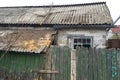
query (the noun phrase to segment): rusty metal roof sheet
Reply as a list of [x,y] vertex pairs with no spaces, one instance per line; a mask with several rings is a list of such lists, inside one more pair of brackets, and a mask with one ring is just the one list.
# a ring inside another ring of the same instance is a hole
[[29,6],[13,7],[1,7],[0,10],[0,23],[10,23],[15,24],[13,23],[22,24],[20,23],[25,24],[111,24],[113,22],[111,17],[110,12],[105,2],[100,2],[96,3],[92,3],[82,4],[66,5],[60,5],[44,6]]
[[51,30],[47,31],[46,29],[45,31],[43,30],[36,31],[32,30],[28,30],[30,31],[26,30],[12,31],[8,31],[8,30],[6,31],[0,31],[0,50],[10,51],[21,52],[37,53],[39,53],[47,51],[47,50],[49,47],[51,43],[53,38],[52,34],[53,34],[56,32]]

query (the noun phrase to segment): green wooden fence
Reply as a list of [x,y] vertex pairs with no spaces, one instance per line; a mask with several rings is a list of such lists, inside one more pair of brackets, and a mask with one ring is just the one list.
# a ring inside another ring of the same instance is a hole
[[[5,55],[0,61],[0,71],[3,73],[0,73],[0,78],[4,78],[4,80],[6,76],[12,79],[6,79],[9,80],[33,80],[33,78],[26,78],[27,77],[29,77],[30,74],[31,76],[34,77],[34,73],[33,75],[32,70],[47,70],[47,67],[48,67],[52,70],[50,71],[58,71],[58,73],[56,74],[43,74],[38,72],[37,75],[38,75],[36,79],[43,80],[70,80],[71,58],[71,53],[69,48],[67,47],[51,47],[48,53],[49,54],[33,54],[25,53],[9,52],[6,54]],[[5,53],[1,51],[0,54],[0,56]],[[27,76],[24,79],[23,77],[26,75]],[[19,76],[15,75],[16,74],[20,74]],[[49,58],[51,57],[51,59],[47,59]],[[50,65],[49,64],[48,62],[50,62]],[[20,79],[17,78],[20,77]],[[49,66],[45,66],[48,65],[49,65]],[[12,76],[13,78],[10,77]],[[7,71],[7,75],[6,73]],[[16,76],[16,78],[14,77]],[[26,74],[27,72],[27,75]],[[39,76],[41,77],[38,77]]]
[[50,51],[50,52],[52,55],[52,60],[53,58],[52,62],[52,66],[53,68],[52,69],[56,70],[60,73],[56,74],[53,74],[54,77],[51,78],[51,80],[70,80],[71,68],[71,53],[69,48],[67,47],[52,47]]
[[22,76],[26,77],[24,76],[29,77],[33,77],[33,75],[32,70],[35,69],[41,69],[44,61],[44,55],[42,54],[24,53],[23,51],[22,53],[16,52],[9,52],[5,54],[5,53],[3,52],[5,51],[0,51],[0,55],[1,57],[4,53],[5,55],[4,56],[0,61],[0,78],[12,78],[10,79],[6,79],[9,80],[13,80],[11,79],[18,80],[30,80],[25,78],[24,79],[20,78],[21,79],[16,78],[18,79],[15,79],[15,75],[17,77],[24,77]]
[[75,80],[120,80],[120,50],[110,49],[112,50],[102,49],[92,49],[78,48],[76,52],[76,77],[77,79]]
[[[71,80],[71,49],[67,47],[51,47],[49,51],[48,52],[49,55],[45,57],[44,58],[45,54],[34,54],[24,53],[10,52],[5,55],[0,61],[0,79],[3,77],[8,76],[8,74],[10,74],[14,72],[14,74],[9,77],[14,76],[16,76],[16,74],[24,74],[19,79],[17,75],[17,77],[13,79],[16,80],[35,80],[33,79],[27,78],[23,79],[22,77],[25,77],[26,74],[30,76],[30,77],[34,77],[35,73],[34,75],[31,71],[35,69],[41,70],[46,70],[47,68],[46,64],[48,63],[45,61],[49,61],[50,63],[48,67],[52,70],[50,71],[58,71],[58,73],[48,74],[42,74],[42,80]],[[110,49],[111,50],[105,49],[91,49],[81,48],[77,48],[76,53],[76,80],[120,80],[120,50]],[[0,56],[5,52],[0,51]],[[14,80],[12,79],[4,79],[7,80]],[[51,58],[47,60],[44,60],[48,58]],[[39,80],[41,79],[40,77]],[[47,78],[48,77],[50,78]]]

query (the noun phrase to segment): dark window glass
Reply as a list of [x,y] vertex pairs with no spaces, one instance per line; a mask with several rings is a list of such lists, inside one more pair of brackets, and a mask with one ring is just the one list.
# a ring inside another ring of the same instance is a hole
[[86,43],[86,39],[83,39],[83,44]]
[[77,43],[77,39],[74,39],[74,43]]
[[90,43],[90,39],[87,39],[87,43]]
[[80,39],[78,39],[78,42],[81,43],[83,41]]
[[74,39],[74,43],[73,46],[75,50],[77,47],[85,47],[90,48],[91,46],[91,39],[89,38],[78,38]]

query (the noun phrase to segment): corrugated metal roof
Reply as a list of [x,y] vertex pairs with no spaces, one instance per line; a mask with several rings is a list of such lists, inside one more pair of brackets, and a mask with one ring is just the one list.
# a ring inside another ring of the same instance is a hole
[[20,24],[20,23],[24,24],[28,23],[26,24],[111,24],[113,22],[111,17],[110,12],[105,2],[100,2],[96,3],[92,3],[82,4],[66,5],[60,5],[44,6],[29,6],[13,7],[1,7],[0,10],[0,23],[15,23]]
[[48,48],[52,42],[53,36],[51,35],[55,33],[55,31],[49,30],[50,31],[45,30],[41,30],[37,31],[38,30],[34,31],[36,30],[24,30],[20,31],[22,30],[16,31],[10,31],[6,30],[8,31],[0,31],[0,50],[13,51],[22,52],[37,53],[45,52]]

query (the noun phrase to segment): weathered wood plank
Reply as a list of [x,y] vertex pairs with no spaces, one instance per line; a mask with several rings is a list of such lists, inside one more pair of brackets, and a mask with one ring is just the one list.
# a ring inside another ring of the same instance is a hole
[[88,79],[90,80],[94,80],[94,79],[93,76],[94,78],[93,72],[93,68],[94,64],[93,66],[93,60],[92,60],[94,56],[93,55],[93,49],[89,49],[89,58],[88,56],[89,60],[89,64],[88,75]]
[[107,80],[112,80],[112,57],[111,50],[107,50]]
[[56,71],[46,70],[32,70],[32,72],[35,72],[41,74],[58,74],[60,72]]
[[52,47],[52,48],[51,52],[53,61],[52,66],[54,63],[54,66],[55,64],[54,69],[60,71],[58,72],[60,73],[51,75],[52,77],[53,80],[53,75],[55,75],[54,79],[55,77],[55,80],[70,80],[70,68],[71,62],[70,64],[71,60],[70,61],[71,58],[70,53],[70,49],[67,47]]
[[102,70],[102,74],[101,78],[103,78],[100,80],[107,80],[106,75],[107,77],[106,63],[107,65],[106,56],[106,51],[107,50],[103,49],[101,51],[101,64],[102,68],[101,66]]
[[120,80],[120,50],[117,50],[117,56],[116,54],[117,60],[116,58],[117,62],[117,79],[115,80]]
[[114,48],[112,51],[112,80],[117,80],[117,57],[116,50]]
[[92,58],[93,62],[93,79],[96,80],[98,79],[98,57],[97,50],[95,49],[93,49],[93,60]]

